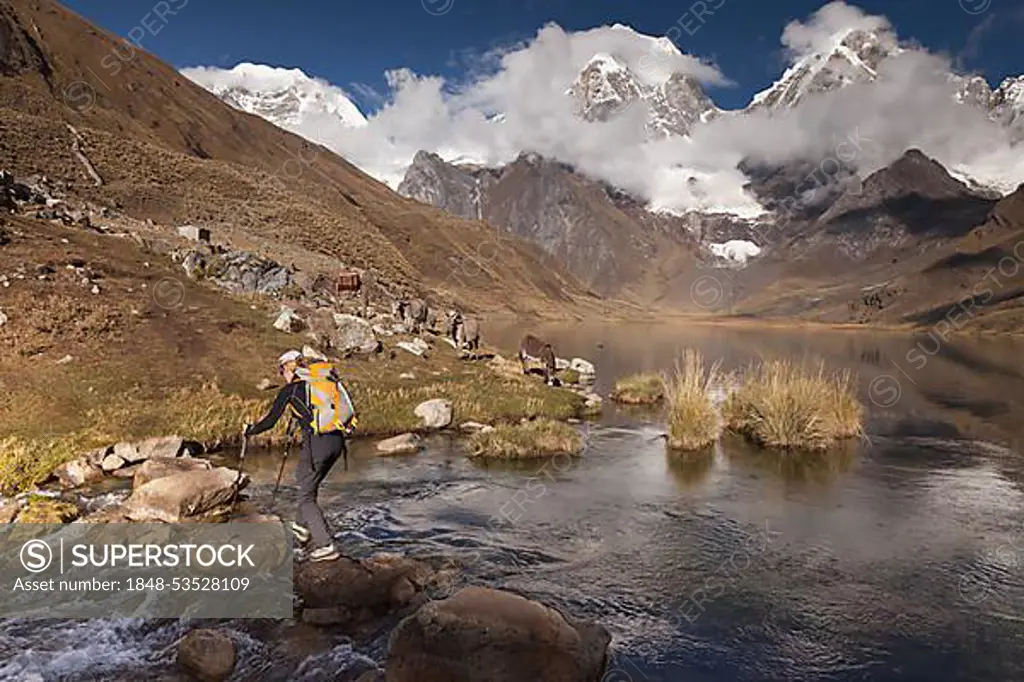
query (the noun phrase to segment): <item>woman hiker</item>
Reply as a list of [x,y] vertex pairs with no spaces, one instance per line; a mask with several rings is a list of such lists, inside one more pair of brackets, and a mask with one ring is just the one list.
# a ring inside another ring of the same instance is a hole
[[299,544],[305,544],[312,540],[315,548],[309,553],[309,560],[314,562],[336,560],[341,556],[333,544],[325,517],[317,502],[318,489],[337,460],[346,453],[345,434],[341,429],[317,434],[312,427],[316,419],[310,397],[310,385],[301,376],[305,365],[302,353],[290,349],[279,358],[279,372],[287,383],[278,393],[269,413],[257,423],[244,425],[245,437],[257,435],[273,428],[289,407],[302,430],[302,445],[295,475],[299,490],[298,519],[291,525]]

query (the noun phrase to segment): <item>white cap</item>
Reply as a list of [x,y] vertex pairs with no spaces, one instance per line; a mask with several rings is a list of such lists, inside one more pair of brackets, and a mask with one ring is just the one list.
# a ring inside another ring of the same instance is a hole
[[282,354],[279,358],[279,365],[285,365],[286,363],[295,362],[302,358],[302,353],[297,350],[289,350]]

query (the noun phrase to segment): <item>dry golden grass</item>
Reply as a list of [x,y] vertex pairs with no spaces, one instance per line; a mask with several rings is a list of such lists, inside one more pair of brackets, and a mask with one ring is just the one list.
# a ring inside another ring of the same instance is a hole
[[616,383],[610,398],[621,403],[635,405],[645,405],[654,404],[662,400],[665,394],[665,383],[663,377],[654,373],[640,373],[621,378]]
[[52,499],[42,496],[32,496],[18,514],[16,520],[20,523],[31,523],[60,524],[70,522],[79,516],[80,511],[75,504],[65,501]]
[[839,440],[859,436],[862,432],[863,409],[856,398],[853,377],[849,371],[827,372],[822,362],[795,362],[787,360],[773,360],[751,367],[744,375],[740,386],[728,397],[723,406],[723,413],[729,428],[746,436],[764,447],[812,451],[828,449]]
[[537,458],[560,454],[579,455],[584,449],[583,438],[579,430],[568,424],[548,419],[538,419],[523,424],[498,426],[492,431],[474,433],[469,443],[471,457],[512,460]]
[[668,404],[668,444],[671,449],[687,451],[699,450],[711,446],[718,438],[722,429],[720,416],[711,398],[710,389],[720,376],[719,362],[705,368],[703,356],[695,349],[686,349],[681,362],[677,361],[674,376],[665,380]]

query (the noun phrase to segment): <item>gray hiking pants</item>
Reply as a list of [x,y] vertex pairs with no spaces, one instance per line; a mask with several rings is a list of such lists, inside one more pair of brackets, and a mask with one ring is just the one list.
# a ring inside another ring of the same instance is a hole
[[325,517],[317,503],[318,489],[335,463],[346,451],[344,435],[339,432],[320,435],[313,434],[304,436],[295,476],[299,490],[297,522],[310,530],[314,547],[321,547],[331,544],[331,537]]

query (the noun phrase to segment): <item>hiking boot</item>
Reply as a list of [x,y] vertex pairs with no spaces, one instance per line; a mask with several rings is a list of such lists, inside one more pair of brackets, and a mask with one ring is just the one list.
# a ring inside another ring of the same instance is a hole
[[332,543],[323,547],[317,548],[311,551],[308,558],[310,562],[319,562],[336,560],[341,557],[340,553]]
[[291,523],[291,529],[299,545],[307,545],[311,538],[311,534],[309,530],[303,526],[297,523]]

